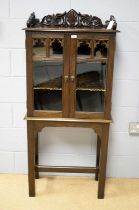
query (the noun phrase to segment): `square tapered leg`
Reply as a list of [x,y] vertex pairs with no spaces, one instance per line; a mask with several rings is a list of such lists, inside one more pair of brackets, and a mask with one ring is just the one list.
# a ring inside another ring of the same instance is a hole
[[[39,165],[39,141],[38,134],[35,130],[35,135],[34,133],[35,137],[35,165]],[[35,171],[35,178],[38,179],[39,179],[39,172],[36,168],[37,171]]]
[[34,135],[33,122],[31,121],[27,121],[27,126],[28,142],[28,175],[29,191],[29,195],[30,197],[34,197],[35,195],[35,140]]
[[105,184],[106,172],[107,156],[108,143],[109,129],[109,124],[104,124],[102,130],[101,144],[100,155],[99,173],[98,186],[98,197],[99,199],[103,199],[104,197]]
[[[97,136],[97,143],[96,156],[96,168],[99,169],[100,156],[100,152],[101,140],[99,136]],[[98,181],[99,171],[98,169],[95,174],[95,180]]]

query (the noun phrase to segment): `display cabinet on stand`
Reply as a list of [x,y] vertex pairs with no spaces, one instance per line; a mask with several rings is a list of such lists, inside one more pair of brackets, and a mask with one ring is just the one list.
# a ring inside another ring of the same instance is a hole
[[[29,196],[35,196],[35,178],[39,178],[39,172],[48,172],[95,173],[95,179],[98,180],[98,198],[103,198],[104,194],[106,169],[109,127],[111,120],[111,105],[112,85],[114,58],[116,31],[116,23],[115,19],[112,15],[109,21],[106,21],[104,25],[99,17],[78,13],[74,9],[62,14],[50,15],[45,16],[41,21],[35,17],[33,12],[27,22],[27,28],[25,28],[26,36],[27,85],[27,114],[26,118],[27,122],[28,144],[28,169],[29,191]],[[96,162],[96,167],[88,167],[84,166],[80,167],[39,165],[38,146],[38,133],[45,127],[82,127],[94,129],[97,135]]]

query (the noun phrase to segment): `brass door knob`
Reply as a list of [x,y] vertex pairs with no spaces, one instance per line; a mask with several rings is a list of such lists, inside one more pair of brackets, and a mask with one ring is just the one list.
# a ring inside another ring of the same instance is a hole
[[71,83],[72,82],[74,82],[75,78],[75,76],[74,75],[70,76]]
[[68,82],[69,78],[69,76],[67,75],[64,76],[64,81],[67,82]]

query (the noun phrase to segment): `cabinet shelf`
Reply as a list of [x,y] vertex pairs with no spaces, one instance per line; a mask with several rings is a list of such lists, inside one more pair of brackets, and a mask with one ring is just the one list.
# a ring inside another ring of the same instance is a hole
[[[48,62],[53,62],[51,61],[56,62],[61,62],[63,61],[63,57],[58,55],[56,56],[47,57],[39,56],[33,56],[33,61],[37,61]],[[83,56],[79,57],[78,55],[77,59],[77,63],[88,62],[97,62],[95,63],[103,62],[107,62],[108,60],[108,58],[100,58],[94,57],[90,58],[86,56]]]
[[88,91],[101,92],[106,92],[106,89],[96,88],[83,88],[79,87],[81,88],[76,88],[76,92],[78,90],[84,91]]
[[[105,86],[105,81],[99,79],[99,73],[95,71],[93,72],[89,72],[77,75],[76,81],[77,79],[76,86],[76,90],[91,91],[99,91],[104,92],[106,91]],[[38,83],[40,84],[35,85],[33,89],[36,90],[62,90],[62,77],[57,77],[59,78],[51,79],[48,81]],[[69,80],[68,80],[69,82],[71,81]]]
[[[107,89],[99,88],[85,88],[80,87],[76,88],[76,91],[80,90],[85,91],[91,91],[98,92],[96,91],[101,92],[105,92],[106,90]],[[62,88],[60,88],[54,87],[56,88],[52,87],[54,88],[48,87],[35,87],[32,89],[37,90],[55,90],[62,91]]]
[[51,61],[55,62],[59,61],[62,62],[63,60],[63,56],[61,56],[57,55],[57,56],[46,57],[40,56],[33,56],[33,61],[37,61],[48,62],[53,62]]
[[84,57],[77,57],[77,63],[87,62],[98,63],[102,62],[106,63],[108,60],[108,58],[100,58],[94,57],[90,58]]
[[35,87],[32,89],[37,90],[62,90],[62,88],[52,87]]

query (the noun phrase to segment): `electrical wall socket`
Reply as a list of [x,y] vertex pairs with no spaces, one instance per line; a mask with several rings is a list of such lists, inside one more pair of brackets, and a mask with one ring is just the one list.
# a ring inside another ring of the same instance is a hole
[[130,122],[129,125],[129,134],[138,134],[139,136],[139,122]]

